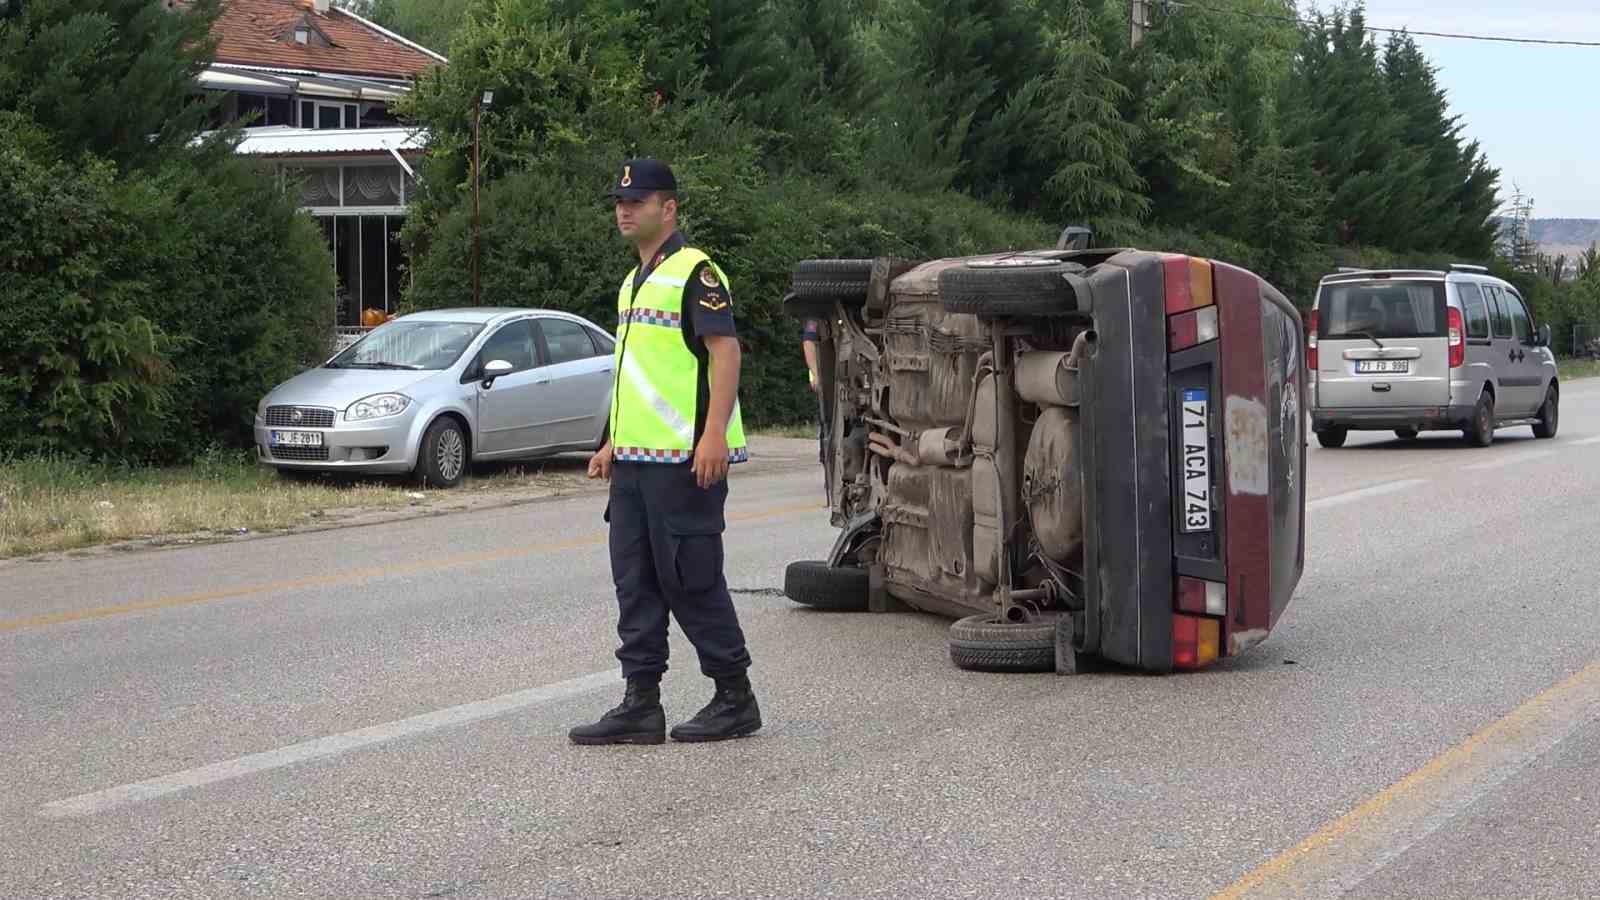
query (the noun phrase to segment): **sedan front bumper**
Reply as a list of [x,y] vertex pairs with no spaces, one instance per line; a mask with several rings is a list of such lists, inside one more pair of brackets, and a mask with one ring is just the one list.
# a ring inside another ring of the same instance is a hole
[[[406,472],[415,468],[416,450],[412,437],[415,411],[409,410],[399,415],[366,422],[348,423],[339,418],[331,428],[302,428],[268,427],[258,417],[254,430],[257,458],[260,463],[286,469],[368,472]],[[273,442],[273,433],[302,430],[322,434],[322,446],[287,445]]]

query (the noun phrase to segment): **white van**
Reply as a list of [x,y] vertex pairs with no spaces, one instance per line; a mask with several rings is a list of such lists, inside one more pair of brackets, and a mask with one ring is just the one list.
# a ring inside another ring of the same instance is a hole
[[1411,270],[1344,270],[1321,279],[1312,309],[1307,357],[1313,429],[1322,447],[1342,447],[1350,430],[1391,430],[1407,441],[1428,430],[1460,430],[1478,447],[1490,445],[1496,428],[1531,425],[1537,438],[1553,438],[1558,426],[1559,385],[1548,325],[1536,326],[1522,297],[1510,283],[1489,275],[1484,267],[1456,264],[1449,271]]

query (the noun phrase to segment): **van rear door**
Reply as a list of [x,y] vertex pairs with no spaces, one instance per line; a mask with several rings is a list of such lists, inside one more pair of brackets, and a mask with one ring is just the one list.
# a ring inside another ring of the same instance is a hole
[[1450,375],[1445,282],[1443,278],[1387,277],[1380,274],[1365,278],[1327,282],[1321,286],[1317,303],[1318,367],[1316,373],[1316,404],[1319,409],[1413,409],[1445,407],[1449,402]]

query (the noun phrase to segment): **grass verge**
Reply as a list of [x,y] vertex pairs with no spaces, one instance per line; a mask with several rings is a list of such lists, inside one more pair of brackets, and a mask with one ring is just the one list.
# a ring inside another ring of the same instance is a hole
[[1558,359],[1558,370],[1561,380],[1568,380],[1592,377],[1600,377],[1600,360],[1573,358]]
[[583,469],[573,462],[484,466],[455,491],[422,491],[409,480],[368,478],[289,479],[255,463],[248,452],[215,451],[184,467],[140,468],[53,458],[0,459],[0,558],[77,549],[114,542],[186,535],[220,535],[277,531],[360,512],[430,505],[443,499],[469,503],[474,496],[490,493],[546,494],[556,492]]

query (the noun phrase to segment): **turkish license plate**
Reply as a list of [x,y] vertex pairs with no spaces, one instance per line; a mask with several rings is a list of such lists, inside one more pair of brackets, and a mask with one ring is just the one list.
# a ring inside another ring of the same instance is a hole
[[319,447],[323,445],[323,434],[315,431],[281,431],[273,430],[270,436],[271,443],[275,446],[298,446]]
[[1181,530],[1185,533],[1209,531],[1212,527],[1212,508],[1211,497],[1208,390],[1203,389],[1183,389],[1181,401],[1181,424],[1183,487],[1181,502]]
[[1361,374],[1407,374],[1409,370],[1409,360],[1356,360],[1356,373]]

